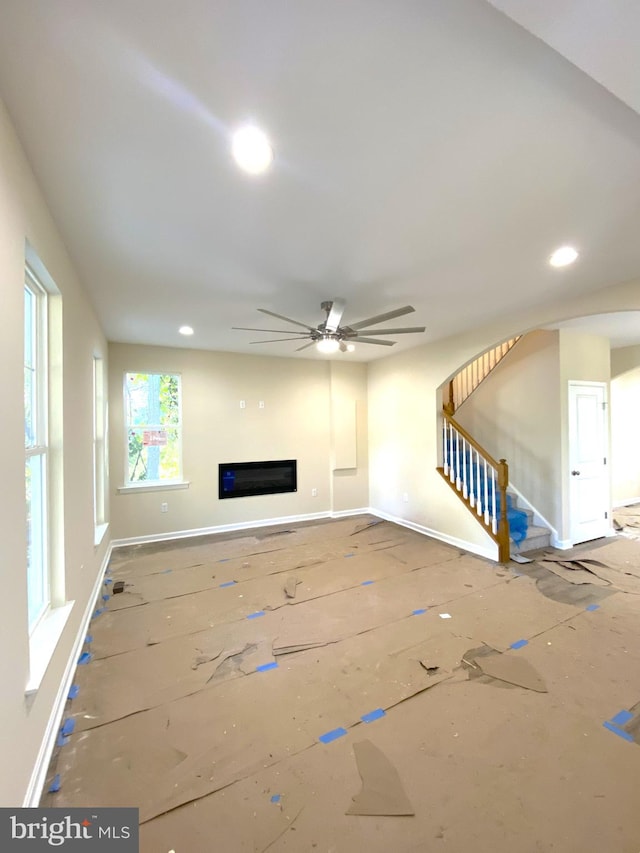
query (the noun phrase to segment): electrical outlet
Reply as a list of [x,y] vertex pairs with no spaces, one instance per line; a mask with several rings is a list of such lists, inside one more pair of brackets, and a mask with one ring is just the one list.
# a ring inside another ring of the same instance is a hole
[[162,502],[161,505],[161,512],[164,513],[168,512],[168,503],[166,502]]
[[242,409],[246,408],[246,401],[244,400],[240,400],[240,408]]
[[317,496],[317,488],[312,488],[311,493],[312,496],[315,497]]
[[258,404],[258,408],[263,409],[265,408],[265,402],[261,400]]

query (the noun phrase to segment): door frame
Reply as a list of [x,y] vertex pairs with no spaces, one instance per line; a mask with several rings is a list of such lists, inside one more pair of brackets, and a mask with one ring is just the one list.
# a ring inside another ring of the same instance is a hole
[[593,380],[567,380],[567,451],[565,475],[567,486],[567,526],[571,545],[577,544],[574,537],[573,520],[574,501],[572,480],[570,471],[571,463],[571,444],[574,421],[574,410],[572,404],[572,389],[581,387],[597,387],[603,390],[603,454],[606,459],[607,477],[607,485],[605,507],[606,516],[602,520],[602,537],[614,535],[611,518],[611,468],[609,408],[609,383],[605,381]]

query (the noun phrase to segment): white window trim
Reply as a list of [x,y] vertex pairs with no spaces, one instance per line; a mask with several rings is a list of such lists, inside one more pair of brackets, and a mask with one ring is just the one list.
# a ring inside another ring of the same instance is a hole
[[67,601],[64,605],[57,607],[50,607],[39,620],[29,639],[29,679],[25,688],[25,695],[34,694],[39,688],[72,611],[75,601]]
[[41,520],[42,525],[41,534],[44,549],[43,586],[44,607],[29,628],[30,636],[35,632],[44,619],[51,605],[51,546],[49,516],[50,510],[49,487],[49,459],[48,416],[49,399],[48,376],[48,293],[30,267],[25,265],[25,285],[35,297],[35,355],[36,405],[34,434],[39,443],[25,447],[25,460],[42,457],[42,466],[43,492],[42,497],[44,514]]
[[181,489],[188,489],[190,486],[190,481],[170,481],[168,480],[164,482],[160,481],[155,481],[147,483],[143,482],[139,484],[131,484],[117,488],[117,493],[120,494],[143,492],[176,490]]
[[[182,409],[182,373],[173,371],[141,370],[129,370],[123,372],[123,410],[124,432],[124,485],[117,488],[117,494],[142,491],[158,491],[189,488],[190,482],[181,477],[174,480],[153,480],[136,482],[132,483],[128,481],[129,466],[128,449],[129,428],[127,406],[127,375],[133,373],[147,373],[151,375],[164,375],[177,376],[179,380],[178,396],[179,414],[178,428],[179,432],[179,460],[180,472],[183,473],[183,432]],[[162,426],[146,425],[151,429],[162,428]]]

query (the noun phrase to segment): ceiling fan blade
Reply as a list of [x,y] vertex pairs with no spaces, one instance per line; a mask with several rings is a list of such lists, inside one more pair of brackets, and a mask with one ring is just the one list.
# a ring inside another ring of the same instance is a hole
[[379,340],[371,338],[363,338],[357,337],[354,341],[358,343],[373,344],[387,346],[392,346],[397,342],[384,340]]
[[243,330],[265,332],[273,333],[290,334],[295,334],[303,336],[307,334],[307,332],[299,332],[292,330],[280,330],[266,329],[251,327],[230,327],[234,330]]
[[255,341],[249,343],[251,344],[260,344],[277,342],[290,341],[299,341],[302,339],[299,337],[295,337],[291,338],[284,338],[267,340]]
[[353,330],[364,328],[371,325],[375,325],[390,319],[414,312],[416,310],[411,306],[407,306],[360,321],[354,323],[350,323],[350,328],[355,329]]
[[316,331],[315,328],[306,324],[268,310],[259,308],[258,311],[296,325],[302,326],[310,331]]
[[331,308],[328,314],[325,324],[325,330],[328,332],[335,332],[338,328],[340,324],[346,303],[343,299],[335,299],[331,304]]
[[301,351],[313,345],[314,345],[315,341],[311,341],[311,342],[300,347],[295,350],[297,352]]
[[385,335],[395,334],[414,333],[420,333],[425,331],[427,327],[421,326],[423,327],[410,327],[378,330],[362,330],[357,332],[358,337],[360,334],[366,335],[370,334]]

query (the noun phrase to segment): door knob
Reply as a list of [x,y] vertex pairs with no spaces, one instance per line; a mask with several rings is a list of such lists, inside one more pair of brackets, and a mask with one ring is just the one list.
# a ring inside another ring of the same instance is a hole
[[572,476],[575,476],[580,475],[581,472],[577,470],[572,470],[571,473]]

